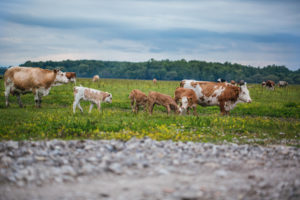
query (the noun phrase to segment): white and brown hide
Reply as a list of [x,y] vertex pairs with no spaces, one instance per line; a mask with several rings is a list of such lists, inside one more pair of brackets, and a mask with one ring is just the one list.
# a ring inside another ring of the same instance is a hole
[[141,91],[137,89],[133,89],[129,95],[129,99],[131,100],[131,107],[133,112],[137,113],[139,111],[139,107],[142,106],[146,111],[147,103],[147,95]]
[[168,115],[172,109],[176,114],[180,113],[180,110],[174,99],[170,96],[158,92],[150,91],[148,95],[148,105],[149,113],[152,114],[154,106],[157,104],[158,105],[164,106],[167,110]]
[[112,103],[112,94],[107,92],[105,92],[98,90],[90,88],[80,86],[76,86],[75,88],[74,86],[74,96],[73,109],[73,113],[77,112],[76,111],[76,107],[78,107],[82,113],[83,111],[83,110],[80,104],[80,101],[83,100],[91,102],[89,113],[90,113],[95,103],[97,107],[99,112],[100,112],[102,102]]
[[35,102],[37,107],[41,107],[41,102],[42,96],[48,95],[52,86],[54,86],[70,82],[65,73],[58,70],[51,70],[38,68],[28,67],[13,67],[6,70],[4,77],[5,81],[5,92],[6,106],[9,106],[9,102],[8,100],[9,94],[16,95],[18,99],[19,105],[21,108],[23,105],[20,98],[21,94],[31,93],[31,91],[34,95]]

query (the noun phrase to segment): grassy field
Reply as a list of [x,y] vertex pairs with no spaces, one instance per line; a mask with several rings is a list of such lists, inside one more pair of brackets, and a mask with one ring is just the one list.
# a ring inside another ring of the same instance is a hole
[[158,91],[173,96],[175,88],[179,86],[179,81],[158,81],[158,85],[153,85],[152,81],[132,80],[102,79],[99,83],[94,83],[89,79],[79,79],[76,84],[110,92],[113,96],[113,104],[102,104],[101,114],[94,108],[91,114],[88,114],[89,102],[81,102],[84,111],[83,115],[77,108],[75,116],[72,111],[73,93],[73,84],[52,87],[49,96],[43,97],[42,108],[35,108],[32,94],[21,96],[25,108],[18,108],[16,97],[10,96],[10,108],[5,108],[3,80],[0,80],[0,140],[28,140],[59,139],[116,139],[127,140],[134,136],[140,138],[147,136],[157,140],[194,141],[221,143],[228,142],[269,145],[274,144],[281,144],[299,146],[300,130],[300,86],[291,85],[286,88],[276,88],[275,91],[266,90],[259,85],[248,84],[253,103],[249,104],[240,104],[232,110],[230,116],[221,116],[217,106],[206,107],[197,106],[198,116],[190,116],[167,115],[165,108],[156,106],[152,116],[144,112],[132,114],[128,97],[131,89],[139,89],[146,93],[150,91]]

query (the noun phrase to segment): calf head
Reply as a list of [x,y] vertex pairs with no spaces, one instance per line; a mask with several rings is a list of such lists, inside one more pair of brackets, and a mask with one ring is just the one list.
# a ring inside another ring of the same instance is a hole
[[70,82],[72,82],[76,84],[76,73],[74,72],[66,72],[66,75]]
[[246,82],[244,84],[240,86],[241,89],[238,100],[243,101],[241,102],[251,103],[252,101],[251,97],[250,96],[249,90],[248,90]]
[[68,83],[69,81],[68,77],[67,76],[66,72],[61,72],[63,71],[57,70],[55,68],[54,72],[56,75],[56,77],[54,81],[56,83]]
[[110,103],[112,103],[112,94],[110,93],[105,93],[105,94],[103,98],[103,102]]
[[181,103],[180,112],[183,113],[181,112],[186,112],[188,107],[191,107],[193,104],[192,98],[190,97],[188,97],[184,96],[183,98],[182,96]]

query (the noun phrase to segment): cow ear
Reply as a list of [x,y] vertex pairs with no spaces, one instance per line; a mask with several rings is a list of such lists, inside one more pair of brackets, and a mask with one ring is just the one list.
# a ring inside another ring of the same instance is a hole
[[55,74],[56,73],[59,71],[56,69],[53,70]]

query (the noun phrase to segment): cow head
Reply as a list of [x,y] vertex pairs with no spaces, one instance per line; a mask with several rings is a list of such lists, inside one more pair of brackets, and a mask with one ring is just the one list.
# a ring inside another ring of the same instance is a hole
[[104,102],[108,103],[112,103],[112,94],[111,93],[107,93],[107,95],[104,99]]
[[54,72],[56,75],[56,77],[54,81],[55,84],[66,83],[68,83],[70,81],[67,76],[66,72],[61,72],[63,71],[57,70],[55,68]]
[[241,89],[238,100],[243,101],[241,102],[251,103],[252,101],[251,97],[250,96],[249,90],[248,90],[246,82],[244,84],[240,86]]

